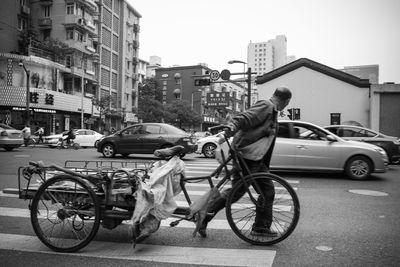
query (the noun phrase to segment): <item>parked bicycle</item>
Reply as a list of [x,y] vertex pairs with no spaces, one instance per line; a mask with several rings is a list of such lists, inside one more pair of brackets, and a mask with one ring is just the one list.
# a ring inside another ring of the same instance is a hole
[[[66,161],[64,167],[53,165],[47,166],[40,162],[30,162],[28,167],[19,167],[19,198],[24,199],[30,199],[31,223],[36,234],[45,245],[58,252],[74,252],[86,246],[95,237],[100,225],[108,229],[113,229],[124,221],[131,219],[137,202],[132,193],[136,191],[140,182],[145,182],[149,177],[148,170],[155,165],[151,162],[79,161]],[[188,205],[176,208],[172,216],[178,219],[169,224],[174,227],[182,220],[187,220],[198,223],[200,216],[191,216],[190,206],[193,202],[184,184],[195,183],[206,180],[213,190],[221,190],[225,187],[231,186],[231,170],[232,164],[239,169],[240,182],[235,183],[226,202],[226,217],[231,228],[238,237],[247,242],[257,245],[271,245],[286,239],[294,230],[298,222],[300,214],[300,205],[295,190],[282,177],[269,173],[255,173],[244,176],[239,163],[244,161],[241,155],[232,148],[226,135],[223,135],[229,147],[229,155],[209,176],[187,177],[180,173],[180,186]],[[258,236],[250,234],[254,220],[257,206],[266,204],[257,186],[259,180],[267,180],[273,183],[275,190],[275,197],[272,204],[273,210],[273,219],[271,227],[278,234],[275,236]],[[176,159],[184,149],[181,145],[175,147],[157,150],[154,154],[165,160]],[[246,192],[242,198],[235,202],[233,198],[236,192],[245,188]],[[34,180],[41,180],[40,185],[33,185]],[[26,185],[22,185],[22,177],[26,179]],[[214,179],[221,179],[218,183],[214,185]],[[116,168],[115,164],[120,164],[120,169]],[[117,194],[124,191],[126,194]]]

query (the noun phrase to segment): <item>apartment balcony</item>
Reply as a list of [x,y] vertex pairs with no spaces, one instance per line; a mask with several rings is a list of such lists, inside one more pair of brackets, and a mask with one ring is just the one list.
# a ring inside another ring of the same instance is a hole
[[135,40],[133,40],[132,44],[133,42],[133,48],[135,49],[139,48],[139,41]]
[[76,27],[86,31],[93,37],[97,37],[98,35],[97,30],[95,26],[91,21],[79,16],[73,15],[66,15],[64,24],[66,28]]
[[38,19],[38,24],[41,29],[51,29],[52,27],[52,20],[49,18],[40,18],[42,19]]
[[30,7],[26,6],[27,5],[22,5],[21,8],[21,14],[26,15],[30,15]]
[[86,7],[85,10],[86,11],[91,14],[97,11],[97,4],[92,0],[65,0],[66,4],[77,2]]

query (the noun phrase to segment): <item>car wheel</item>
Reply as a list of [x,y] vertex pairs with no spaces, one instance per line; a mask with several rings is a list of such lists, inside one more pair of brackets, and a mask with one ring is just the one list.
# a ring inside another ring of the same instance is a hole
[[12,151],[13,149],[13,147],[5,147],[3,148],[7,151]]
[[208,143],[203,146],[202,152],[206,158],[213,158],[215,157],[215,153],[216,145],[211,143]]
[[101,150],[104,157],[109,158],[113,158],[115,155],[115,149],[113,145],[111,144],[105,144],[104,146],[103,144],[102,150]]
[[355,180],[363,180],[367,179],[370,175],[372,171],[372,164],[370,160],[366,157],[364,156],[354,156],[347,161],[345,168],[345,172],[348,177]]
[[95,140],[94,147],[95,148],[97,148],[99,141],[98,139],[96,142]]

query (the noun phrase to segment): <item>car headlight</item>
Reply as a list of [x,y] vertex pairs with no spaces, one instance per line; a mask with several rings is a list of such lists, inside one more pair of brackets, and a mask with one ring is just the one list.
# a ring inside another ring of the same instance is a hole
[[382,155],[382,156],[387,157],[387,154],[384,149],[383,149],[379,147],[375,148],[376,151]]

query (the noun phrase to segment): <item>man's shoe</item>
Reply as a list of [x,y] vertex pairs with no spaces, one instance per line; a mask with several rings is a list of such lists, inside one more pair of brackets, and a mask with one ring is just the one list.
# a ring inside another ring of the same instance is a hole
[[278,233],[268,228],[265,228],[253,227],[251,233],[249,234],[256,236],[276,237],[278,236]]
[[207,228],[208,221],[204,220],[202,224],[198,230],[198,234],[199,233],[201,237],[206,238],[207,236],[206,230]]

